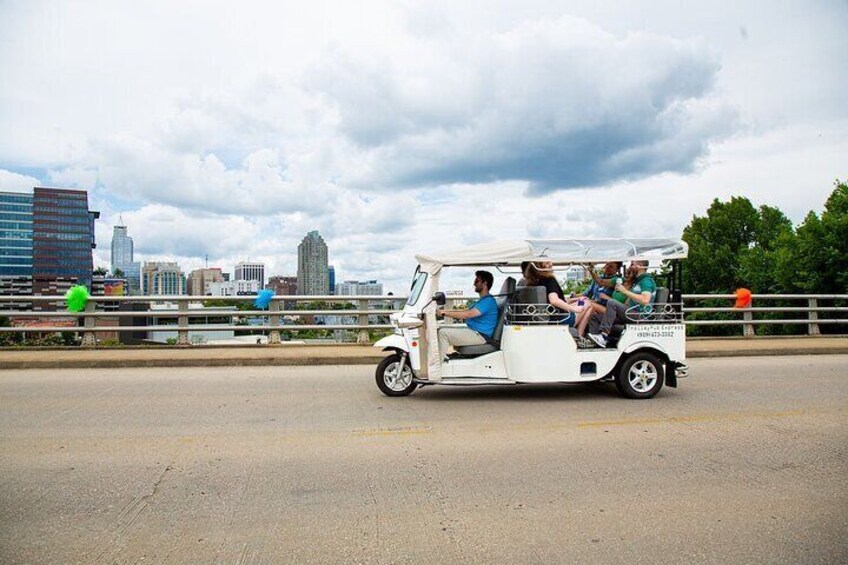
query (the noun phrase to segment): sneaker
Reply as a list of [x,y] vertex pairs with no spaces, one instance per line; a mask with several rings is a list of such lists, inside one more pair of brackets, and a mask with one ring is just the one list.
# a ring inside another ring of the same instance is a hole
[[578,349],[587,349],[596,347],[595,343],[589,339],[578,335],[575,339]]
[[602,333],[594,334],[589,333],[588,337],[600,347],[605,349],[607,346],[607,338]]

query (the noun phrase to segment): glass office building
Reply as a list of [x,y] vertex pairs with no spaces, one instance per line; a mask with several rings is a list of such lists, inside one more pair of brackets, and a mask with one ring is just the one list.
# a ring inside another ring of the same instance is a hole
[[93,265],[92,250],[95,246],[94,223],[99,216],[99,212],[89,210],[87,192],[79,190],[44,188],[36,187],[33,193],[32,275],[36,294],[41,282],[59,281],[85,285],[91,287]]
[[133,240],[128,234],[128,227],[122,224],[113,227],[113,233],[111,245],[111,264],[113,273],[119,269],[125,272],[125,267],[133,262],[134,257],[133,246]]
[[31,277],[33,264],[33,195],[17,193],[0,192],[0,277]]
[[134,252],[133,239],[128,234],[128,229],[121,220],[121,224],[113,227],[113,233],[111,245],[111,266],[113,275],[120,270],[123,274],[123,278],[127,281],[126,293],[132,295],[136,295],[141,293],[141,264],[134,261]]

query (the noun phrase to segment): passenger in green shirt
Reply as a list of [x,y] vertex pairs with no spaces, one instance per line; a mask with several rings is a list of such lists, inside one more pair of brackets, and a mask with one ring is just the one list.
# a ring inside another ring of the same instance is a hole
[[657,285],[652,276],[647,273],[648,261],[641,260],[632,262],[630,267],[636,277],[630,289],[625,288],[624,284],[617,284],[615,290],[626,300],[622,301],[617,299],[607,301],[606,312],[601,316],[597,315],[593,316],[589,323],[589,338],[601,347],[607,347],[609,332],[615,323],[626,324],[628,321],[626,313],[632,307],[641,312],[650,311],[655,297]]
[[630,290],[623,287],[619,290],[617,285],[616,290],[628,298],[625,304],[627,307],[636,306],[639,312],[646,312],[652,310],[652,304],[655,298],[657,286],[655,281],[651,275],[646,272],[642,271],[635,279]]

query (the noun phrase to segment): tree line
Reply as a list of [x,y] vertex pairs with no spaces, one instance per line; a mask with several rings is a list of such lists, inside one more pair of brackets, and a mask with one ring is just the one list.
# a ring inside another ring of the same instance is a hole
[[731,293],[742,286],[757,294],[788,294],[795,293],[848,294],[848,183],[837,181],[820,214],[810,211],[799,225],[795,226],[779,208],[765,205],[756,208],[746,197],[733,197],[725,203],[715,198],[704,216],[696,216],[684,230],[682,238],[689,244],[689,257],[683,264],[683,288],[685,293]]
[[[795,226],[779,208],[763,205],[756,207],[746,197],[733,197],[728,201],[714,200],[703,216],[694,216],[681,237],[689,244],[689,257],[683,264],[683,292],[689,294],[732,294],[737,288],[747,288],[755,294],[848,294],[848,183],[837,181],[820,214],[811,210],[799,225]],[[806,333],[806,325],[755,325],[756,334],[783,334]],[[690,335],[739,335],[738,326],[689,326]],[[795,313],[758,313],[756,317],[762,319],[807,318],[807,312]],[[690,313],[686,319],[738,319],[738,315]],[[821,333],[844,333],[848,328],[848,324],[820,326]],[[757,304],[753,306],[807,306],[797,301],[773,301]],[[819,306],[846,306],[847,300],[818,300]],[[701,301],[701,306],[727,306],[727,300]],[[838,313],[823,316],[842,318],[846,316]]]

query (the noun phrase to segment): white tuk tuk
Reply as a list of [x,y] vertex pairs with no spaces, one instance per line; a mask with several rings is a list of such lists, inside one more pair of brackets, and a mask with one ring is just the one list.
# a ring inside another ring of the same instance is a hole
[[[630,398],[652,398],[665,385],[676,387],[678,379],[689,375],[685,359],[685,329],[682,316],[679,260],[687,256],[688,246],[684,241],[664,239],[605,239],[601,240],[524,240],[481,244],[433,255],[416,255],[418,263],[406,304],[402,311],[391,316],[394,333],[378,341],[374,346],[393,352],[378,365],[375,383],[387,396],[406,396],[421,385],[480,385],[534,383],[581,383],[597,381],[613,381],[623,396]],[[620,261],[626,264],[633,260],[664,261],[668,271],[660,278],[654,301],[648,309],[628,309],[626,326],[614,326],[608,348],[578,348],[573,329],[556,321],[558,311],[549,304],[543,287],[522,287],[516,283],[521,277],[519,266],[523,261],[551,261],[554,267]],[[494,268],[506,276],[498,292],[497,281],[491,291],[498,305],[498,321],[493,335],[487,344],[458,347],[455,354],[446,360],[438,350],[436,308],[445,303],[445,295],[439,291],[440,274],[447,267]]]

